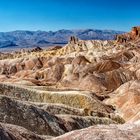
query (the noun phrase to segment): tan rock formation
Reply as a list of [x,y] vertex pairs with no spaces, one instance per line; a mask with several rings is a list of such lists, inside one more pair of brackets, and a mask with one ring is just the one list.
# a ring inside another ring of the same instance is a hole
[[138,27],[133,27],[129,33],[126,33],[121,35],[117,35],[116,39],[118,43],[127,43],[132,42],[138,44],[136,43],[140,42],[140,26],[136,26]]
[[[88,127],[92,125],[103,124],[117,123],[132,122],[134,127],[129,131],[129,125],[97,126],[91,127],[87,133],[89,139],[96,138],[97,134],[100,138],[115,139],[119,137],[123,139],[129,138],[123,134],[128,134],[133,140],[135,134],[138,139],[138,132],[134,124],[135,122],[140,120],[140,104],[139,100],[140,70],[140,27],[134,27],[131,32],[120,35],[118,35],[116,41],[84,40],[77,39],[75,36],[71,37],[69,42],[63,47],[57,46],[53,48],[44,50],[37,48],[28,51],[24,50],[11,53],[0,53],[0,94],[5,96],[0,96],[0,121],[6,123],[11,123],[25,128],[38,134],[45,135],[57,136],[73,130]],[[85,135],[82,130],[78,131],[78,135]],[[81,139],[85,137],[77,136],[72,132],[76,137]],[[70,137],[64,136],[64,139],[72,138],[70,134]],[[112,137],[106,132],[113,133]],[[122,132],[122,128],[127,131]],[[17,134],[22,137],[17,130]],[[91,134],[92,130],[96,132]]]
[[102,140],[100,139],[106,140],[110,140],[121,139],[119,140],[137,139],[137,140],[140,139],[140,133],[139,135],[140,126],[136,124],[126,124],[122,125],[99,125],[90,127],[85,129],[73,131],[65,134],[61,136],[52,139],[55,140],[97,140],[95,139]]
[[111,95],[113,96],[109,99],[107,99],[106,103],[108,103],[112,105],[116,106],[117,109],[119,114],[127,121],[132,122],[136,122],[134,121],[140,120],[140,113],[139,115],[140,111],[140,81],[130,81],[122,85],[115,91],[114,92],[115,95]]

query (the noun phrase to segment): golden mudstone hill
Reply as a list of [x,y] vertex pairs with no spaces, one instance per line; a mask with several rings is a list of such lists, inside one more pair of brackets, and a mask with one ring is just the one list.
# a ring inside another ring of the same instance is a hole
[[[119,137],[122,139],[140,139],[140,136],[138,132],[140,125],[139,126],[140,116],[140,50],[139,46],[140,40],[140,27],[134,27],[131,32],[116,36],[116,40],[105,41],[97,40],[81,40],[75,37],[71,37],[69,43],[62,47],[58,46],[47,49],[36,48],[30,51],[24,50],[18,52],[6,53],[0,53],[0,126],[2,137],[6,140],[16,140],[20,139],[35,140],[45,140],[54,139],[67,140],[84,139],[88,140],[97,138],[97,134],[102,133],[98,136],[99,140],[103,137],[109,140],[115,139]],[[112,133],[111,137],[108,133]]]

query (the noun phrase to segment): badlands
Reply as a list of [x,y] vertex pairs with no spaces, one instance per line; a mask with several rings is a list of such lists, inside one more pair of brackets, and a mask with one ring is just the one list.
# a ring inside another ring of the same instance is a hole
[[3,140],[140,140],[140,27],[133,27],[130,32],[116,36],[116,40],[105,41],[97,40],[81,40],[73,36],[71,37],[69,43],[63,47],[57,46],[44,50],[40,48],[36,48],[28,51],[22,50],[18,52],[6,53],[0,53],[0,139]]

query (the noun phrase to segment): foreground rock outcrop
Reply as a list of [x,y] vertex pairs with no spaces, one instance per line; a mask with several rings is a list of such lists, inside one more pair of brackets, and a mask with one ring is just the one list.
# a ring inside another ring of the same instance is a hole
[[[114,121],[104,116],[100,118],[99,116],[89,116],[81,117],[83,116],[65,115],[51,115],[53,114],[47,112],[47,110],[42,109],[35,105],[31,103],[24,103],[20,101],[16,101],[15,99],[11,99],[5,96],[0,96],[0,121],[4,123],[8,123],[16,125],[21,126],[31,131],[41,135],[45,135],[56,136],[61,135],[65,133],[73,130],[78,129],[84,128],[92,125],[101,124],[105,124],[118,123],[117,121],[117,120],[114,119]],[[119,123],[123,123],[124,122],[119,122]]]
[[99,125],[90,127],[85,129],[73,131],[59,137],[52,139],[55,140],[98,140],[127,140],[131,139],[130,140],[134,139],[139,140],[140,138],[139,129],[140,131],[140,126],[137,124],[126,124],[124,125]]
[[0,139],[3,140],[45,140],[45,136],[44,138],[24,128],[19,126],[8,124],[0,123]]

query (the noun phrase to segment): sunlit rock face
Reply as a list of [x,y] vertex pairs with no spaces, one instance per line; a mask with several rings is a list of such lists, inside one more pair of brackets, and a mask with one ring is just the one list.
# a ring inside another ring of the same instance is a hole
[[[23,50],[19,52],[14,52],[10,54],[0,54],[0,122],[17,125],[31,131],[31,133],[36,133],[40,139],[49,139],[60,135],[57,139],[82,139],[86,132],[88,139],[96,138],[98,136],[101,138],[102,136],[108,139],[115,139],[120,136],[123,139],[127,139],[124,133],[129,135],[132,139],[135,137],[139,139],[138,130],[140,124],[135,125],[140,119],[140,100],[139,96],[140,92],[140,61],[139,38],[139,27],[134,27],[130,33],[126,33],[122,35],[117,36],[117,40],[104,41],[98,40],[81,40],[76,37],[72,36],[67,44],[63,47],[58,46],[45,50],[38,48],[28,51]],[[73,130],[74,132],[65,135],[61,137],[64,134]],[[132,130],[128,129],[132,123]],[[120,125],[124,123],[128,123],[128,125]],[[82,129],[84,130],[75,131],[77,129]],[[112,136],[108,135],[111,133],[115,135]],[[106,126],[106,124],[114,124],[112,125]],[[127,131],[122,132],[122,128]],[[98,135],[100,129],[101,135]],[[101,126],[97,126],[98,123]]]
[[115,95],[111,97],[111,98],[106,101],[108,103],[112,105],[115,105],[117,107],[118,111],[123,118],[127,121],[132,122],[140,120],[140,81],[138,80],[134,80],[136,81],[130,81],[122,85],[116,90],[114,92]]
[[93,126],[85,129],[73,131],[61,136],[54,138],[52,139],[55,140],[76,140],[78,139],[83,140],[87,139],[85,140],[95,140],[97,139],[102,140],[100,139],[109,140],[120,139],[124,140],[133,139],[140,139],[140,135],[139,132],[140,126],[137,124],[125,124],[123,125],[105,125],[107,126],[103,125]]
[[128,33],[123,34],[119,35],[116,36],[117,42],[120,43],[132,43],[134,45],[139,45],[140,41],[140,26],[135,26],[137,27],[132,27],[131,31]]

